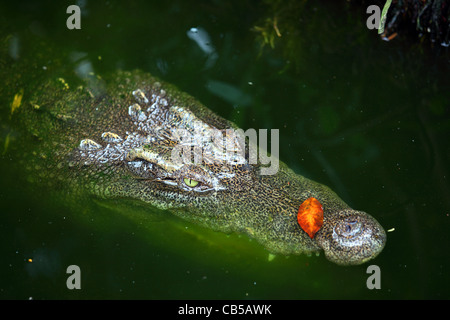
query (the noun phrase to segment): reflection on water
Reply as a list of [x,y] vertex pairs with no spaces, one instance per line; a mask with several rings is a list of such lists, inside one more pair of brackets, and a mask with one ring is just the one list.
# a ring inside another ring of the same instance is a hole
[[202,28],[195,28],[193,27],[187,31],[187,35],[191,40],[195,41],[201,50],[206,54],[207,60],[205,63],[205,68],[211,68],[215,63],[218,57],[218,55],[211,41],[208,33]]

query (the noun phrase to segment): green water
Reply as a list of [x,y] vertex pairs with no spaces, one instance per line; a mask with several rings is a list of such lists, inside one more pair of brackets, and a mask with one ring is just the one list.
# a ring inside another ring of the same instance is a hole
[[[179,1],[79,2],[82,11],[81,30],[68,30],[66,9],[72,2],[15,1],[0,6],[2,49],[7,48],[8,59],[0,61],[26,65],[18,80],[11,85],[9,75],[2,75],[9,90],[0,90],[1,139],[0,232],[0,299],[286,299],[312,298],[351,299],[449,299],[450,158],[449,49],[435,48],[399,37],[391,42],[380,41],[375,30],[367,30],[365,9],[321,1],[273,8],[255,1]],[[68,75],[88,62],[98,75],[119,68],[127,70],[138,68],[151,73],[189,93],[219,114],[246,128],[280,129],[280,158],[298,173],[328,185],[353,207],[371,213],[389,232],[385,250],[371,263],[354,267],[340,267],[329,262],[322,256],[269,257],[268,252],[245,236],[220,234],[200,228],[153,209],[142,210],[130,203],[84,201],[68,206],[62,198],[52,199],[48,192],[23,183],[16,160],[20,155],[4,152],[7,141],[14,143],[14,131],[10,125],[10,106],[15,92],[22,88],[26,92],[29,82],[50,76]],[[214,50],[207,55],[186,33],[193,27],[200,27],[208,32]],[[81,290],[68,290],[66,268],[73,263],[81,268]],[[381,289],[368,290],[366,268],[371,264],[379,265],[381,273]],[[261,49],[261,32],[255,31],[254,26],[265,28],[274,38],[274,49],[268,43]],[[275,15],[281,36],[272,35]]]

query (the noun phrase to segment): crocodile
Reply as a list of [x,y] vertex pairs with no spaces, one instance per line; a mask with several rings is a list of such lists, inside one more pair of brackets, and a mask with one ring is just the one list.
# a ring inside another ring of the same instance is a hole
[[[339,265],[358,265],[376,257],[386,245],[386,233],[377,220],[365,212],[352,209],[328,187],[297,174],[280,160],[275,174],[261,174],[265,164],[249,161],[249,142],[234,145],[223,153],[204,152],[200,161],[175,161],[173,150],[185,142],[179,132],[200,134],[212,130],[222,133],[225,140],[194,141],[187,147],[201,146],[203,151],[218,148],[218,141],[227,142],[229,129],[238,130],[236,125],[214,113],[191,96],[145,72],[137,71],[116,71],[105,77],[93,76],[81,84],[75,84],[61,78],[53,78],[40,84],[38,89],[33,89],[13,112],[13,118],[31,133],[34,149],[22,151],[26,167],[37,177],[36,181],[45,181],[54,187],[65,188],[73,194],[89,194],[106,199],[132,199],[170,212],[186,220],[221,232],[246,234],[255,239],[272,254],[294,255],[324,251],[325,258]],[[323,225],[312,239],[298,224],[297,215],[300,205],[311,196],[319,200],[323,207]],[[227,156],[239,148],[247,150],[234,157]]]

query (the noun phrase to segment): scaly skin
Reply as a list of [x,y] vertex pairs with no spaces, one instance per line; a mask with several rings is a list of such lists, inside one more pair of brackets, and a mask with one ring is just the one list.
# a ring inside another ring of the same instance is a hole
[[[104,198],[128,198],[137,199],[162,209],[166,209],[185,219],[219,231],[245,233],[256,239],[271,252],[277,254],[296,254],[323,251],[328,259],[338,264],[347,265],[359,264],[375,257],[385,247],[386,235],[379,223],[366,213],[352,209],[327,187],[296,174],[280,161],[278,173],[271,175],[260,175],[261,165],[248,163],[248,159],[239,157],[236,163],[211,161],[205,156],[200,164],[180,164],[172,161],[171,152],[180,141],[172,129],[200,130],[236,128],[234,124],[221,118],[189,96],[147,74],[136,72],[118,72],[103,81],[93,78],[84,85],[74,88],[59,78],[42,85],[14,115],[32,134],[38,146],[28,157],[28,166],[40,179],[80,194],[88,192]],[[297,223],[297,212],[301,203],[309,197],[317,198],[324,207],[324,224],[312,240]]]

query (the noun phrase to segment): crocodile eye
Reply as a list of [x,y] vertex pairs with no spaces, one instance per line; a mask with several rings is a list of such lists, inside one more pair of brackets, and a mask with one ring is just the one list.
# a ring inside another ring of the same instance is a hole
[[189,178],[184,178],[184,183],[188,186],[192,188],[197,186],[199,182],[195,180],[193,180]]

